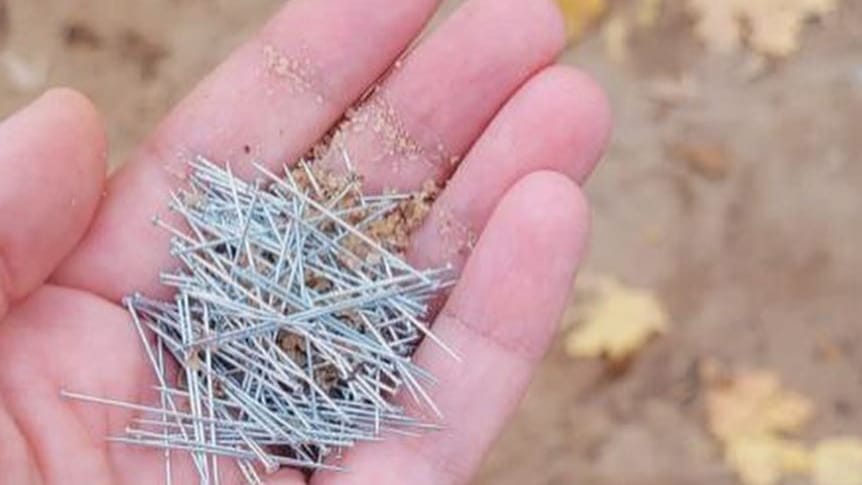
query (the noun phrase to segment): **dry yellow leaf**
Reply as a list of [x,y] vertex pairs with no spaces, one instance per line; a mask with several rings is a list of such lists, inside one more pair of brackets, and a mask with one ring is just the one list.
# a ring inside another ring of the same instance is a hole
[[824,15],[834,10],[839,0],[688,0],[688,6],[696,17],[695,31],[708,47],[718,52],[731,52],[742,44],[744,32],[749,31],[747,39],[752,49],[762,54],[776,56],[786,56],[798,50],[798,38],[807,19]]
[[659,17],[661,11],[663,0],[639,0],[636,7],[635,21],[638,27],[647,28],[653,27],[656,23]]
[[813,454],[813,482],[817,485],[862,485],[862,440],[855,438],[833,438],[818,443]]
[[644,345],[652,336],[665,332],[669,326],[667,313],[655,296],[650,291],[627,287],[612,278],[600,278],[595,285],[596,295],[584,306],[581,324],[569,333],[565,342],[566,352],[575,357],[605,357],[613,361],[623,361]]
[[570,39],[575,40],[581,37],[589,27],[593,25],[605,12],[607,8],[606,0],[557,0],[565,19],[567,32]]
[[801,395],[783,388],[777,375],[768,371],[750,371],[725,379],[717,371],[713,371],[706,398],[708,422],[711,431],[724,445],[726,462],[737,472],[744,485],[774,485],[787,475],[807,473],[813,468],[811,454],[800,444],[785,437],[800,430],[811,418],[814,406],[808,399]]
[[781,433],[793,433],[805,425],[812,415],[813,407],[810,401],[802,395],[783,389],[777,376],[770,371],[754,371],[741,374],[726,382],[715,383],[707,393],[707,407],[710,429],[721,441],[728,442],[742,437],[765,436]]
[[741,42],[741,27],[737,18],[737,6],[735,0],[720,1],[710,0],[688,0],[689,8],[697,18],[695,26],[695,32],[706,44],[709,48],[717,52],[726,53],[736,50]]
[[774,485],[789,473],[805,473],[811,468],[811,456],[801,444],[785,439],[772,436],[752,436],[737,438],[728,442],[725,451],[726,462],[735,470],[745,485]]
[[628,43],[630,31],[628,21],[625,17],[615,15],[606,22],[602,30],[602,36],[604,40],[605,50],[607,57],[612,61],[616,63],[622,63],[626,61],[628,57]]
[[755,371],[743,373],[728,378],[724,372],[710,360],[701,373],[708,386],[706,401],[709,428],[724,446],[725,462],[736,471],[744,485],[775,485],[790,475],[808,475],[815,485],[862,485],[862,439],[851,437],[828,438],[817,443],[812,450],[787,437],[801,430],[812,416],[813,404],[801,395],[783,388],[778,377],[770,371]]

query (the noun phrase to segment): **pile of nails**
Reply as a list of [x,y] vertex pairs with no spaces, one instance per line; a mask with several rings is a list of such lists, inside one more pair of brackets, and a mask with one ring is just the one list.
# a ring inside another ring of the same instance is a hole
[[257,181],[245,182],[226,169],[199,156],[192,162],[186,188],[172,195],[170,207],[184,223],[179,229],[159,219],[154,221],[172,233],[171,252],[180,269],[161,274],[162,283],[176,290],[172,301],[159,301],[137,294],[124,299],[155,376],[157,403],[131,403],[63,390],[65,397],[135,410],[136,417],[122,435],[110,437],[113,442],[164,449],[166,482],[171,483],[172,456],[189,454],[201,483],[218,483],[219,467],[232,460],[249,483],[261,483],[261,476],[287,466],[309,470],[338,469],[338,454],[360,442],[379,440],[384,433],[420,434],[436,427],[435,420],[420,419],[392,401],[399,392],[431,411],[437,411],[426,390],[435,379],[410,360],[419,343],[427,338],[452,353],[428,328],[429,305],[440,292],[454,283],[451,268],[419,270],[408,264],[384,238],[371,237],[369,229],[404,207],[416,194],[362,195],[357,177],[333,177],[316,172],[306,160],[278,176],[256,164]]

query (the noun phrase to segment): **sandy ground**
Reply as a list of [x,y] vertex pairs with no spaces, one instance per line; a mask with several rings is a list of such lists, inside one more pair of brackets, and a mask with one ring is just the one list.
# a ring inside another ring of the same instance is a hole
[[[693,370],[702,359],[716,358],[732,366],[769,368],[778,371],[790,386],[814,398],[818,417],[805,435],[810,438],[839,433],[862,435],[862,275],[860,208],[862,204],[862,135],[862,2],[847,0],[840,13],[808,27],[803,50],[792,59],[755,69],[747,56],[709,57],[691,37],[689,21],[680,14],[667,14],[653,31],[636,41],[628,63],[609,62],[596,35],[565,57],[590,72],[606,86],[616,111],[617,129],[607,159],[588,187],[595,214],[595,235],[585,272],[617,275],[630,284],[654,289],[670,309],[674,330],[645,349],[625,373],[611,375],[597,362],[571,360],[559,345],[550,353],[519,413],[489,457],[476,484],[731,484],[736,482],[703,425],[703,390]],[[91,96],[104,114],[110,134],[112,163],[117,164],[182,94],[262,22],[281,2],[270,0],[124,0],[9,0],[0,22],[0,112],[9,113],[49,85],[69,84]],[[697,167],[680,160],[679,149],[707,148],[717,154],[711,167]],[[675,89],[668,93],[668,80],[690,78],[692,89]]]

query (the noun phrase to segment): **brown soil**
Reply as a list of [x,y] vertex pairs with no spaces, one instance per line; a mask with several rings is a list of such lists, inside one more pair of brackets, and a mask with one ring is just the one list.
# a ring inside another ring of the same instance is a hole
[[[807,28],[803,50],[788,61],[768,63],[753,73],[748,56],[707,56],[691,36],[689,21],[676,15],[663,20],[654,31],[637,39],[627,65],[607,61],[598,35],[591,36],[566,58],[594,74],[609,91],[616,113],[616,133],[606,160],[588,187],[595,214],[595,237],[585,271],[618,275],[628,283],[655,289],[672,312],[673,331],[648,346],[622,374],[608,374],[600,363],[569,359],[558,344],[545,362],[521,410],[487,460],[476,484],[735,484],[704,426],[701,385],[696,370],[700,361],[713,357],[733,366],[764,367],[778,371],[791,387],[814,398],[818,413],[808,437],[840,433],[862,434],[862,301],[861,251],[862,165],[855,159],[862,151],[859,127],[862,111],[862,3],[846,0],[841,12]],[[87,93],[104,113],[112,145],[111,161],[118,164],[173,103],[283,2],[276,0],[33,1],[10,0],[0,14],[0,111],[8,113],[50,85],[69,84]],[[275,59],[275,69],[297,70]],[[676,80],[693,79],[693,88]]]

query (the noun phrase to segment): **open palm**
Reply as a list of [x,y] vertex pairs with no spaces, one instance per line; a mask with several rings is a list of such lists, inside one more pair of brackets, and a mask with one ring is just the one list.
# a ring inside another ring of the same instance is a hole
[[[415,358],[441,381],[432,394],[445,416],[446,429],[420,438],[393,437],[381,443],[363,444],[347,452],[342,462],[348,473],[317,473],[311,483],[464,483],[474,473],[484,452],[514,409],[552,335],[580,256],[588,223],[586,205],[578,188],[600,155],[610,122],[601,90],[574,69],[551,65],[564,43],[563,24],[551,0],[471,0],[400,62],[396,62],[433,12],[436,0],[294,0],[200,85],[143,144],[131,162],[105,181],[105,139],[93,107],[74,91],[53,90],[0,126],[0,483],[32,484],[160,483],[164,473],[161,452],[107,443],[104,437],[123,432],[132,412],[64,400],[61,389],[135,402],[151,401],[154,380],[134,329],[118,301],[134,291],[165,297],[157,273],[171,264],[167,235],[150,224],[152,216],[163,211],[168,191],[181,184],[187,158],[199,153],[248,173],[253,159],[278,165],[301,156],[354,106],[343,126],[347,148],[368,189],[417,188],[430,178],[446,185],[425,223],[413,235],[408,257],[419,267],[452,261],[462,275],[435,323],[435,332],[464,358],[459,364],[433,346],[421,346]],[[266,482],[293,484],[309,480],[296,470],[282,470]],[[192,483],[192,466],[176,466],[174,483]],[[238,477],[228,469],[222,483],[235,483]]]

